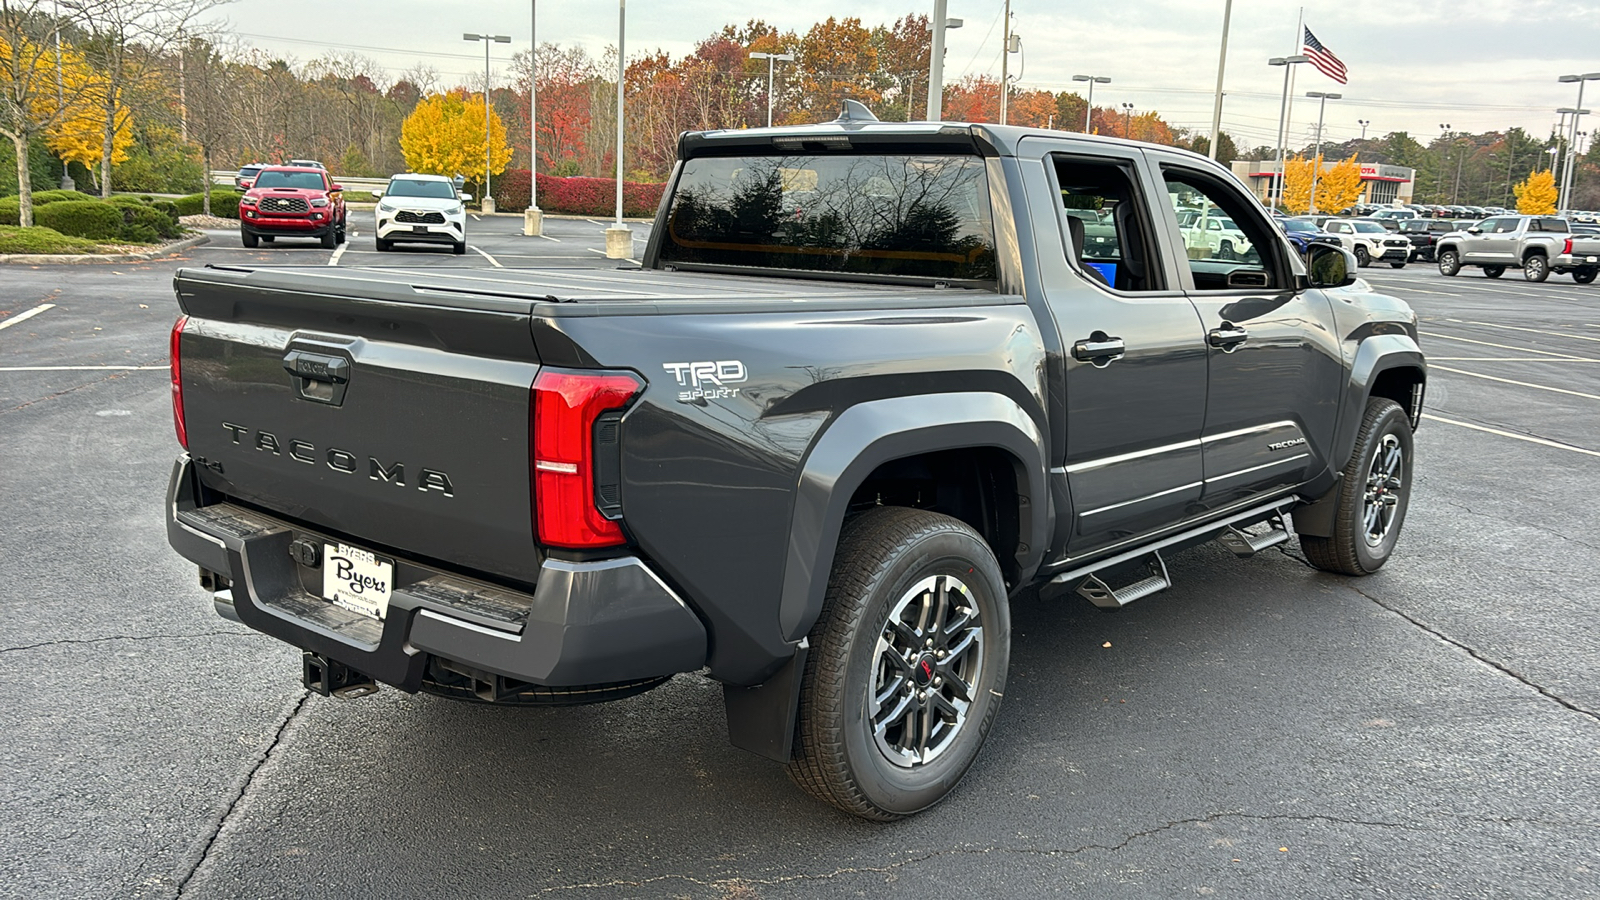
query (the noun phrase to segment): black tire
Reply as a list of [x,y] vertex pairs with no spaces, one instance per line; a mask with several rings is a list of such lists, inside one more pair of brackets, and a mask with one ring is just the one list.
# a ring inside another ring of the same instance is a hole
[[[1300,542],[1308,560],[1319,569],[1350,575],[1368,575],[1382,566],[1392,554],[1408,509],[1413,457],[1412,425],[1401,407],[1392,400],[1377,397],[1369,399],[1354,449],[1337,490],[1334,531],[1331,537],[1300,535]],[[1398,448],[1399,459],[1389,457]]]
[[1354,252],[1359,268],[1365,268],[1371,265],[1372,260],[1369,251],[1363,246],[1357,245]]
[[[951,517],[911,508],[876,508],[849,519],[842,532],[821,616],[809,635],[810,649],[802,680],[794,756],[786,771],[809,794],[857,816],[878,821],[894,820],[931,807],[949,794],[976,758],[1003,697],[1009,654],[1009,615],[1004,582],[993,552],[969,526]],[[890,710],[874,727],[874,716],[884,709]],[[919,610],[914,623],[905,618]]]
[[1573,280],[1579,284],[1588,284],[1594,282],[1600,270],[1594,269],[1579,269],[1573,271]]
[[1225,260],[1234,260],[1236,255],[1231,241],[1223,240],[1219,247],[1218,258]]
[[1392,268],[1397,269],[1402,269],[1406,266],[1407,262],[1401,262],[1391,261],[1390,264]]
[[381,252],[387,252],[393,249],[393,242],[382,238],[375,238],[376,251]]
[[336,228],[331,227],[320,236],[321,246],[325,249],[336,249],[338,241]]
[[1484,276],[1492,279],[1501,277],[1505,270],[1504,265],[1486,265],[1481,268]]
[[259,243],[259,236],[249,231],[241,230],[241,240],[243,247],[253,249],[257,247]]
[[1523,261],[1523,274],[1526,281],[1536,283],[1543,282],[1548,278],[1550,273],[1548,261],[1544,256],[1536,253],[1529,256]]
[[463,242],[454,243],[452,248],[454,255],[465,255],[467,248],[467,244]]
[[347,224],[342,220],[337,228],[336,241],[339,244],[343,244],[347,242]]
[[1445,276],[1456,276],[1461,268],[1458,251],[1452,248],[1439,251],[1436,257],[1440,273]]

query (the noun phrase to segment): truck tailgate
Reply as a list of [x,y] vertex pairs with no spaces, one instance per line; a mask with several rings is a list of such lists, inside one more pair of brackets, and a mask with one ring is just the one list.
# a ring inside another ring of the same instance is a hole
[[529,324],[533,299],[492,294],[441,293],[395,285],[385,291],[359,290],[355,279],[286,270],[183,269],[174,278],[181,308],[189,318],[180,334],[182,398],[190,454],[199,460],[202,483],[234,499],[312,525],[380,553],[387,549],[529,583],[536,581],[541,559],[533,535],[529,464],[530,387],[540,367]]

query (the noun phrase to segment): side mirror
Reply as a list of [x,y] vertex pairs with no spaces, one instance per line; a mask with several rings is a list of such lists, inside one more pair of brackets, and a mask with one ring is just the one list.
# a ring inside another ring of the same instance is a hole
[[376,189],[371,192],[374,198],[377,199],[384,197],[384,189]]
[[332,192],[342,192],[345,188],[339,184],[333,184],[331,188]]
[[460,199],[463,203],[473,201],[473,196],[468,193],[462,193],[458,195]]
[[1477,226],[1472,226],[1467,229],[1467,233],[1476,235],[1481,233],[1482,229]]
[[1336,288],[1349,286],[1355,282],[1356,258],[1352,252],[1343,248],[1324,244],[1312,244],[1307,251],[1308,284],[1315,288]]

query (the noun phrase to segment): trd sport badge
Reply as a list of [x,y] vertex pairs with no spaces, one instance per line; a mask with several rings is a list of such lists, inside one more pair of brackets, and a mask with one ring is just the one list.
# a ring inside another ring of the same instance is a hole
[[744,382],[748,379],[746,367],[741,361],[735,360],[663,363],[663,368],[675,376],[677,384],[684,389],[678,392],[678,402],[694,402],[705,399],[717,399],[738,396],[739,388],[727,386]]

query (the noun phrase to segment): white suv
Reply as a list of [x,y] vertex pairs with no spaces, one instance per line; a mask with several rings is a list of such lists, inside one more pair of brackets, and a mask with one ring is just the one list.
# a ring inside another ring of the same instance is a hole
[[1359,219],[1332,219],[1323,224],[1324,230],[1338,236],[1345,247],[1354,254],[1360,267],[1366,267],[1376,261],[1387,262],[1394,268],[1403,268],[1410,259],[1412,246],[1409,238],[1389,231],[1376,221]]
[[471,196],[459,194],[452,180],[441,176],[418,174],[394,175],[384,190],[376,192],[380,200],[376,210],[376,249],[381,252],[393,249],[393,244],[405,242],[450,244],[455,254],[462,255],[466,252],[465,223],[466,215],[463,204]]

